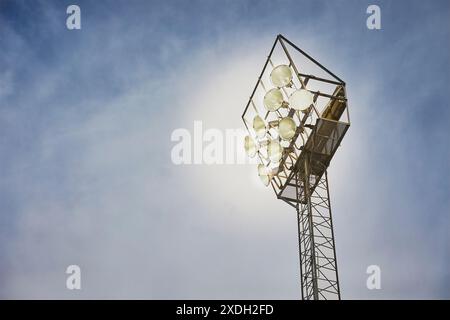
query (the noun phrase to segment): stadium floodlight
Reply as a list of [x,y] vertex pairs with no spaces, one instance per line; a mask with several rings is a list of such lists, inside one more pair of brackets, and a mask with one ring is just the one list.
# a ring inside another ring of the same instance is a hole
[[280,65],[276,67],[275,67],[271,73],[270,76],[272,84],[277,87],[282,88],[280,87],[290,86],[292,83],[292,72],[290,67],[286,65]]
[[264,105],[268,111],[276,111],[282,106],[284,102],[283,95],[280,89],[276,88],[273,88],[266,93],[264,97]]
[[290,95],[289,100],[289,106],[294,109],[303,111],[310,107],[313,103],[313,95],[307,90],[303,89],[300,89],[295,91]]
[[280,137],[284,140],[290,140],[294,137],[296,132],[297,126],[294,120],[290,117],[286,117],[281,119],[278,125],[278,130]]
[[268,155],[271,162],[275,163],[279,163],[280,159],[281,160],[283,149],[279,142],[276,140],[271,140],[268,144],[268,148],[267,146],[268,151]]
[[256,134],[256,136],[259,140],[260,139],[264,138],[267,132],[267,128],[265,123],[263,119],[258,115],[256,115],[253,120],[253,128]]
[[261,180],[265,186],[268,186],[270,182],[269,171],[267,167],[263,164],[259,164],[258,167],[258,174]]
[[296,209],[298,230],[301,293],[303,299],[340,299],[340,293],[327,171],[333,157],[350,125],[345,86],[345,82],[283,36],[278,35],[243,113],[242,118],[249,134],[245,139],[245,147],[247,154],[251,157],[257,156],[258,162],[257,173],[265,186],[271,185],[277,197]]
[[246,136],[245,139],[244,145],[246,153],[249,157],[254,157],[256,153],[256,145],[254,141],[250,136]]

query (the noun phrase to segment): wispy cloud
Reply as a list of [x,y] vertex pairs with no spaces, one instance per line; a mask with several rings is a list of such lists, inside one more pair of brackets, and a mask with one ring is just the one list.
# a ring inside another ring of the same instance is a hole
[[[77,34],[41,21],[43,29],[8,30],[2,40],[7,53],[1,61],[0,165],[4,168],[0,185],[0,259],[0,297],[17,298],[299,298],[295,213],[259,184],[253,166],[175,166],[170,162],[171,130],[181,127],[192,128],[193,120],[202,120],[205,126],[223,129],[242,127],[240,115],[276,33],[284,32],[348,82],[352,126],[330,169],[331,194],[337,241],[339,267],[344,298],[387,298],[448,297],[449,280],[448,191],[448,103],[440,93],[449,76],[441,73],[439,66],[448,66],[449,58],[437,50],[425,51],[419,45],[428,40],[428,48],[449,47],[446,16],[441,10],[426,10],[416,1],[408,8],[427,21],[435,21],[432,27],[405,30],[393,20],[403,11],[386,3],[384,30],[376,35],[365,29],[365,6],[359,2],[347,2],[340,8],[325,2],[290,3],[296,10],[273,11],[271,1],[253,5],[229,2],[218,10],[209,3],[196,3],[182,11],[183,4],[157,5],[152,11],[145,2],[132,5],[119,4],[119,9],[82,2],[83,29]],[[65,268],[70,264],[81,265],[83,289],[78,293],[65,289]],[[365,268],[372,263],[382,267],[382,291],[367,291]],[[439,127],[419,116],[431,101],[439,115]],[[49,39],[51,58],[45,58],[46,49],[36,45],[48,29],[56,30]],[[41,4],[44,11],[59,12],[59,5]],[[14,26],[11,16],[4,12],[3,25]],[[336,30],[335,25],[342,25],[344,36]],[[19,10],[18,19],[24,19],[24,12]],[[400,37],[396,45],[390,39]]]

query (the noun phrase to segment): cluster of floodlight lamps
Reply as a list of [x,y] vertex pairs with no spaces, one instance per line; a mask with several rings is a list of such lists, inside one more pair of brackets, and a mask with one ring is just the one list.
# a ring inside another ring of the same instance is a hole
[[[273,68],[270,74],[270,78],[272,87],[268,89],[263,99],[263,104],[267,112],[271,112],[275,115],[276,119],[267,122],[258,114],[254,116],[252,123],[253,135],[246,135],[244,144],[246,152],[249,157],[253,157],[259,154],[258,174],[264,185],[268,186],[272,178],[278,174],[283,153],[287,152],[292,140],[296,134],[298,129],[302,133],[302,128],[295,120],[295,114],[298,118],[299,112],[306,113],[314,102],[314,98],[313,94],[301,85],[296,85],[293,80],[293,72],[290,66],[285,64],[281,64]],[[284,113],[279,109],[283,109]]]
[[[258,158],[257,173],[264,185],[272,184],[278,197],[283,198],[283,193],[292,178],[291,174],[302,152],[313,135],[318,135],[313,144],[310,140],[311,147],[322,149],[317,151],[326,155],[321,163],[322,169],[310,172],[317,172],[316,179],[322,175],[349,125],[346,94],[344,82],[285,38],[279,34],[275,42],[242,117],[249,133],[245,138],[244,145],[246,153],[250,158]],[[347,121],[339,121],[343,112],[347,110]],[[293,189],[288,192],[284,192],[288,199],[293,196]],[[320,136],[328,136],[320,142]],[[319,119],[325,120],[317,126]],[[299,63],[294,62],[296,57]],[[292,51],[287,51],[290,46]]]

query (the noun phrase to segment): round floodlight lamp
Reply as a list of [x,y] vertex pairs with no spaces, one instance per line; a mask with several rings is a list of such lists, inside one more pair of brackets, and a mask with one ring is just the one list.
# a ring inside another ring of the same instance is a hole
[[271,162],[277,163],[281,160],[283,151],[283,149],[280,144],[277,140],[271,140],[268,145],[268,155]]
[[266,93],[263,100],[265,108],[269,111],[275,111],[279,109],[283,104],[284,100],[283,101],[283,96],[281,90],[277,88],[273,88]]
[[313,94],[307,90],[305,89],[300,89],[295,91],[290,95],[289,100],[289,106],[294,109],[297,110],[303,111],[310,107],[313,102]]
[[296,126],[297,128],[295,121],[290,117],[286,117],[282,119],[281,119],[278,126],[278,130],[280,137],[284,140],[291,140],[294,136],[296,132]]
[[263,139],[266,134],[267,130],[266,125],[263,119],[258,115],[256,115],[253,120],[253,128],[255,131],[256,135],[258,139]]
[[263,164],[259,164],[258,167],[258,174],[261,180],[265,186],[268,186],[270,182],[269,171],[268,173],[267,167]]
[[254,157],[256,153],[257,149],[256,150],[256,145],[254,141],[250,136],[246,136],[244,142],[244,147],[246,152],[249,157]]
[[280,88],[282,87],[289,86],[292,84],[292,72],[290,67],[286,65],[279,65],[273,69],[270,75],[270,78],[273,85]]

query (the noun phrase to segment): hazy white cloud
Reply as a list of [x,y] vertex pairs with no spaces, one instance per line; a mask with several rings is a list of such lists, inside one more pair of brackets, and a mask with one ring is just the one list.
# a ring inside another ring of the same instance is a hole
[[[187,51],[185,40],[177,36],[170,37],[156,54],[158,61],[170,62],[166,68],[156,68],[154,59],[130,61],[128,48],[139,48],[141,35],[128,36],[113,22],[117,35],[103,40],[110,55],[90,55],[96,39],[95,34],[89,35],[85,47],[79,48],[80,55],[69,55],[63,66],[57,65],[41,78],[39,99],[33,94],[23,99],[24,104],[47,103],[48,110],[58,110],[35,137],[30,157],[18,159],[7,176],[8,189],[16,196],[13,231],[6,239],[2,255],[0,296],[11,298],[299,298],[299,288],[296,216],[292,208],[277,200],[270,189],[261,185],[252,165],[174,166],[170,160],[172,130],[182,127],[192,129],[194,120],[202,120],[205,128],[242,128],[241,115],[275,35],[268,31],[258,38],[248,29],[240,35],[225,33],[207,44],[202,43]],[[307,30],[292,41],[300,39],[307,51],[319,55],[324,65],[346,69],[352,125],[330,169],[331,194],[341,283],[344,298],[410,298],[443,296],[441,291],[447,258],[435,254],[436,237],[427,236],[431,231],[440,241],[439,252],[446,250],[448,219],[442,218],[441,223],[424,223],[422,208],[414,198],[416,189],[400,181],[408,171],[395,172],[391,167],[410,161],[402,134],[388,135],[387,148],[380,148],[379,134],[378,93],[385,76],[373,71],[382,58],[376,59],[363,70],[341,61],[326,49],[322,41],[305,36]],[[98,95],[80,96],[79,100],[66,101],[61,78],[68,69],[78,81],[93,76],[92,84],[98,84]],[[82,268],[82,289],[79,293],[65,289],[66,266],[77,263]],[[367,291],[365,270],[369,264],[379,264],[382,271],[382,291]],[[109,74],[113,80],[106,80],[101,77],[103,59],[114,65]],[[393,117],[400,118],[410,110],[398,107]],[[111,83],[122,89],[105,96]],[[396,154],[386,154],[382,151],[397,149],[391,146],[400,146]],[[17,117],[26,117],[26,110],[19,110]],[[174,61],[174,53],[183,54],[183,58]],[[400,133],[404,127],[400,125],[393,131]]]

